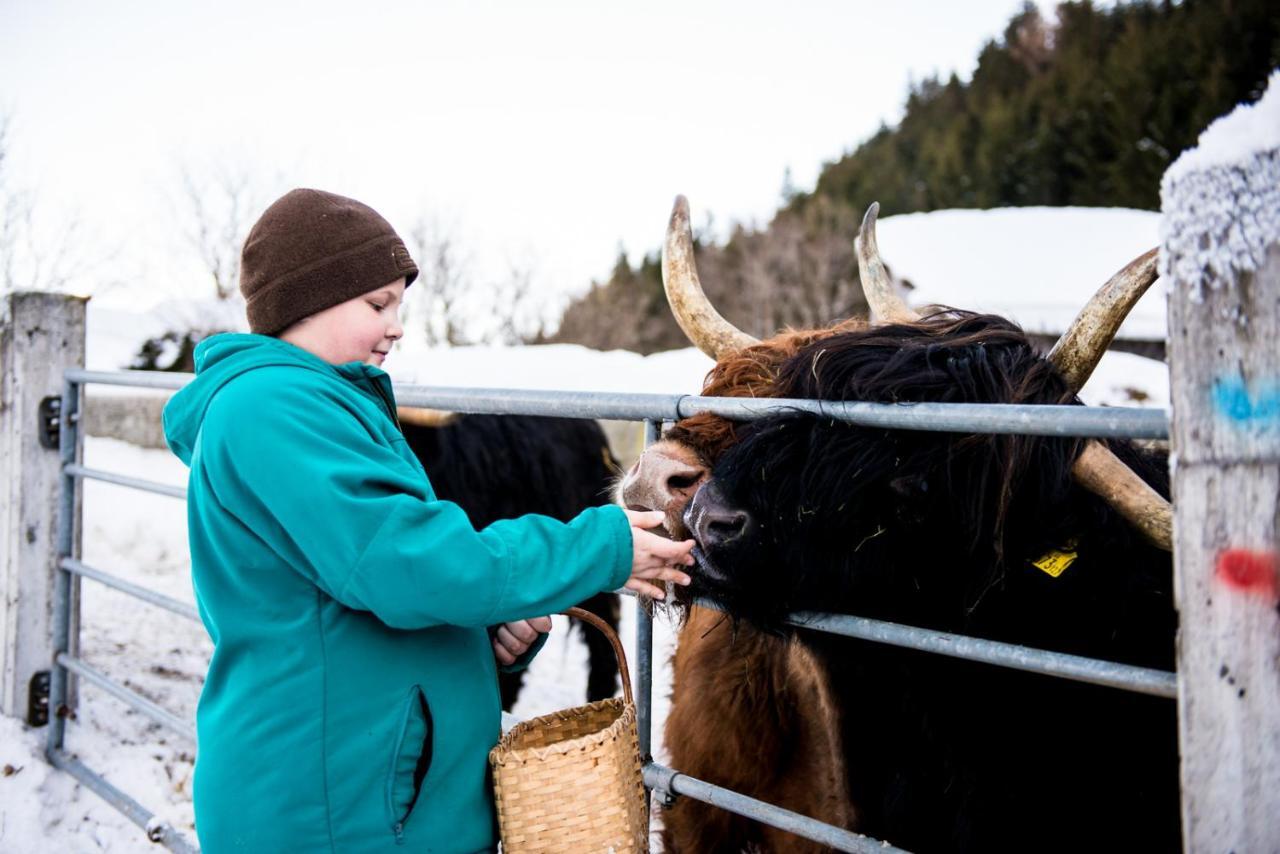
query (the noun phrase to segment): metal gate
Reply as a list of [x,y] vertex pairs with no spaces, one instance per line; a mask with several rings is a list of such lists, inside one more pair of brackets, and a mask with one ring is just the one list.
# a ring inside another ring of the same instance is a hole
[[[1167,439],[1169,427],[1167,413],[1161,410],[1067,406],[961,404],[883,404],[772,399],[713,398],[687,395],[623,394],[438,388],[396,385],[399,403],[471,413],[517,414],[644,421],[646,446],[657,439],[662,424],[705,412],[745,421],[780,410],[808,412],[861,425],[913,430],[1107,438]],[[82,563],[73,556],[75,534],[79,526],[77,495],[82,480],[91,479],[183,499],[187,490],[122,474],[89,469],[83,465],[80,407],[85,384],[99,384],[175,390],[189,382],[192,376],[154,372],[100,372],[75,369],[66,371],[61,413],[62,490],[58,521],[59,566],[54,617],[55,666],[52,672],[47,755],[51,763],[73,775],[142,828],[151,840],[179,853],[198,850],[189,840],[64,749],[68,673],[110,694],[142,714],[195,743],[194,725],[92,668],[68,651],[77,648],[72,633],[79,624],[72,588],[81,578],[105,585],[192,620],[200,619],[194,607]],[[1176,674],[851,616],[819,613],[796,613],[788,622],[810,629],[1168,698],[1177,697]],[[651,761],[652,621],[645,609],[637,608],[637,661],[635,690],[645,785],[663,800],[686,796],[814,840],[844,852],[883,852],[900,850],[883,843],[708,783]]]

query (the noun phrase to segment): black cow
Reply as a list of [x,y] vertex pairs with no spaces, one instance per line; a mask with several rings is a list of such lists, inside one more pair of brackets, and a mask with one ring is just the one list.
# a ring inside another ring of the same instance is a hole
[[[608,503],[608,491],[618,469],[603,432],[596,421],[519,415],[459,415],[438,426],[418,426],[402,418],[402,427],[408,443],[425,468],[438,497],[461,505],[473,525],[480,528],[498,520],[536,513],[567,521],[588,507]],[[589,654],[588,701],[614,696],[617,686],[618,669],[611,647],[599,632],[587,631],[584,636]],[[601,593],[581,604],[616,629],[621,615],[617,594]],[[499,674],[503,708],[510,711],[519,693],[524,673]]]
[[[1071,472],[1083,440],[943,433],[862,427],[811,415],[785,414],[742,426],[686,509],[685,522],[700,544],[693,588],[765,632],[794,633],[825,668],[836,696],[849,793],[857,830],[915,851],[1081,850],[1178,850],[1180,837],[1175,707],[1173,701],[783,626],[785,613],[807,610],[839,612],[1171,671],[1176,627],[1169,554],[1145,540],[1105,501],[1074,483]],[[1067,385],[1016,326],[998,317],[947,311],[915,321],[837,333],[804,347],[780,366],[773,391],[777,397],[888,402],[1062,403],[1075,399]],[[1110,450],[1163,495],[1168,493],[1166,460],[1117,441]]]

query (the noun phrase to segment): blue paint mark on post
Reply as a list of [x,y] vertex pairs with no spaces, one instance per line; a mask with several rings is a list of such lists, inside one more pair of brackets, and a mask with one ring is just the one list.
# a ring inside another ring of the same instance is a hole
[[1254,383],[1252,389],[1239,376],[1216,380],[1212,389],[1212,401],[1217,414],[1244,429],[1267,431],[1280,429],[1280,383],[1274,380]]

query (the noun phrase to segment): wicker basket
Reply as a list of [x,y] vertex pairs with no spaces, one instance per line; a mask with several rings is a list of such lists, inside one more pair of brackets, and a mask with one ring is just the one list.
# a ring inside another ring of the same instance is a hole
[[532,852],[648,852],[648,815],[639,754],[635,710],[625,656],[616,634],[599,617],[574,607],[566,613],[601,630],[609,638],[618,660],[624,699],[606,699],[521,722],[504,735],[490,753],[500,834],[505,854]]

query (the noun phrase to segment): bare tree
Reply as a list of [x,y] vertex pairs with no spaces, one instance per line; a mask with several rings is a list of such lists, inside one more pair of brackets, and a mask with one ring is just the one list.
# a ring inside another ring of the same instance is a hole
[[177,189],[170,198],[183,239],[193,251],[213,290],[200,299],[171,301],[159,309],[166,328],[162,334],[142,342],[130,366],[137,369],[192,371],[194,348],[202,339],[216,333],[244,328],[244,306],[239,290],[241,251],[250,228],[264,206],[275,181],[267,181],[240,163],[224,159],[197,166],[187,161],[176,166]]
[[179,167],[185,213],[185,235],[189,244],[196,252],[213,285],[214,294],[219,301],[228,300],[238,292],[241,251],[249,230],[265,203],[263,182],[254,177],[247,168],[227,162],[220,162],[200,171],[185,163]]
[[495,320],[494,328],[488,337],[496,343],[510,345],[519,345],[542,333],[541,301],[537,299],[533,288],[534,272],[531,265],[512,262],[508,266],[507,277],[495,283],[488,296],[493,302],[492,311],[487,313]]
[[17,185],[12,172],[11,148],[12,116],[0,113],[0,291],[25,290],[64,291],[86,264],[79,220],[73,218],[56,227],[50,225],[38,214],[35,195],[32,189]]
[[438,219],[419,216],[409,230],[409,241],[420,271],[418,279],[410,293],[410,300],[428,345],[446,344],[457,345],[466,342],[464,310],[465,297],[470,283],[470,276],[465,262],[449,229],[442,225]]

